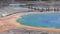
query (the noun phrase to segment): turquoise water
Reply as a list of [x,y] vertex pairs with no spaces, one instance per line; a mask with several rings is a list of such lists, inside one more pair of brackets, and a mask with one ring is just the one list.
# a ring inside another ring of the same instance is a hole
[[37,27],[50,28],[60,28],[60,13],[48,13],[44,14],[45,13],[41,14],[29,14],[21,16],[23,18],[19,18],[18,17],[17,22],[24,25]]

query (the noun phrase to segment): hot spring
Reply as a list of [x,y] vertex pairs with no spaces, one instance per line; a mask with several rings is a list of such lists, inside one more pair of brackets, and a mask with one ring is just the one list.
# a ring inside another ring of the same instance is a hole
[[46,28],[60,28],[60,13],[43,13],[39,14],[30,14],[19,16],[22,18],[18,18],[16,21],[21,24],[24,25],[33,27]]

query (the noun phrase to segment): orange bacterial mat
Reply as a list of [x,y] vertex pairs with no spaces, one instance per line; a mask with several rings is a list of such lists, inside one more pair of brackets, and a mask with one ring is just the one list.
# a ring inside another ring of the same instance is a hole
[[[3,17],[0,18],[0,32],[7,31],[5,30],[15,29],[24,28],[28,30],[38,30],[43,31],[56,32],[60,32],[60,28],[56,28],[50,27],[51,28],[43,27],[31,26],[19,23],[16,21],[18,18],[22,18],[23,15],[32,14],[48,14],[46,13],[50,14],[54,12],[26,12],[24,13],[18,13],[7,16]],[[33,23],[34,22],[30,23],[33,24]],[[35,24],[37,24],[36,22]]]

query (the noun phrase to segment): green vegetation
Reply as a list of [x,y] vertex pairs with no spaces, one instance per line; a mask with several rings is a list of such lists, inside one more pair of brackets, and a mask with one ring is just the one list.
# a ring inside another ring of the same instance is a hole
[[15,0],[18,1],[38,1],[36,0]]
[[24,0],[27,1],[38,1],[36,0]]
[[43,1],[51,1],[49,0],[40,0]]

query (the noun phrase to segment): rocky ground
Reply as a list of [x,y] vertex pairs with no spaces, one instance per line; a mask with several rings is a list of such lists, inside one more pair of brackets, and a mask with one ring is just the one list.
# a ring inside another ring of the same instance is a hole
[[52,32],[40,31],[33,31],[22,29],[13,29],[15,30],[10,30],[2,32],[0,32],[0,34],[60,34],[59,32]]
[[[53,32],[41,31],[34,31],[23,29],[12,29],[14,30],[3,31],[5,32],[0,32],[0,34],[60,34],[60,32]],[[2,14],[8,14],[16,12],[18,12],[13,10],[11,11],[7,10],[7,11],[3,9],[0,9],[0,16],[2,16]]]

